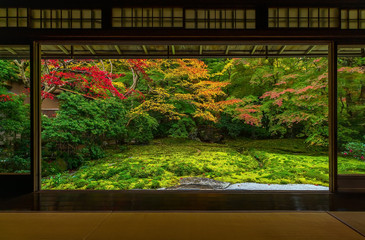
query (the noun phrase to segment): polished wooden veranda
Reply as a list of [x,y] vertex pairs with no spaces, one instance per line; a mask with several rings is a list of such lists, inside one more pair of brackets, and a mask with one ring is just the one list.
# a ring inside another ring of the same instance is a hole
[[82,212],[84,213],[0,213],[0,222],[1,238],[5,240],[32,239],[50,239],[54,240],[75,239],[97,240],[130,239],[138,240],[146,239],[155,240],[172,239],[176,240],[183,239],[217,240],[224,239],[245,239],[256,240],[260,239],[281,240],[306,239],[317,240],[357,240],[364,239],[365,225],[361,220],[365,220],[365,212],[350,213],[346,212],[277,212],[273,213],[261,212],[229,213],[225,212],[217,213],[206,212],[194,213],[187,212],[181,213],[148,213],[144,212],[136,213],[106,212],[92,213]]
[[365,194],[330,194],[322,192],[299,193],[245,192],[233,191],[229,192],[209,191],[182,191],[164,192],[148,191],[44,191],[37,193],[14,195],[4,194],[0,196],[0,237],[5,240],[30,239],[147,239],[248,239],[252,240],[261,239],[294,239],[347,240],[364,239],[365,233]]
[[34,193],[9,195],[5,193],[0,194],[0,211],[38,211],[42,212],[53,211],[59,212],[66,211],[171,211],[284,211],[365,211],[365,193],[338,193],[332,194],[325,191],[292,192],[264,191],[255,192],[249,191],[213,191],[209,190],[201,191],[193,190],[189,191],[185,190],[164,191],[148,190],[112,191],[53,191],[48,190]]

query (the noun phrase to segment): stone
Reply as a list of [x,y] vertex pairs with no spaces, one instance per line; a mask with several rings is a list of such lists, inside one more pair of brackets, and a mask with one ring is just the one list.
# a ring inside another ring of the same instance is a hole
[[227,188],[230,184],[231,183],[223,182],[207,178],[193,177],[185,177],[187,178],[182,178],[179,185],[168,188],[165,189],[168,190],[221,190]]

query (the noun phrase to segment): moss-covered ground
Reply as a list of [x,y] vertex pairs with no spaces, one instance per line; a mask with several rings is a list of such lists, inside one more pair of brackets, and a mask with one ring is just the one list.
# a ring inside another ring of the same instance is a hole
[[[328,186],[328,156],[326,152],[320,149],[310,148],[300,139],[254,140],[226,140],[223,144],[205,143],[191,140],[168,138],[164,139],[157,139],[147,145],[127,145],[118,150],[114,149],[108,150],[108,157],[86,163],[75,172],[66,172],[42,179],[42,189],[103,189],[107,190],[130,189],[154,189],[178,185],[181,178],[188,177],[203,177],[232,183],[251,182],[273,184],[312,184]],[[339,173],[365,173],[365,162],[356,159],[339,157]]]

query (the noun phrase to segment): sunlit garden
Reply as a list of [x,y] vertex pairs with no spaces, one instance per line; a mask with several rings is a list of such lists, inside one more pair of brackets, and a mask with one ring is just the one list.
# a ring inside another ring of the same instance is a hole
[[[157,189],[164,190],[187,189],[244,190],[247,183],[256,183],[268,187],[278,185],[286,186],[298,184],[325,189],[329,184],[328,131],[328,71],[326,58],[234,58],[180,59],[148,59],[42,60],[42,189],[57,190],[112,190]],[[0,173],[28,173],[30,168],[29,62],[25,60],[1,60],[0,65]],[[339,146],[338,171],[342,174],[365,174],[365,58],[338,58],[338,142]]]

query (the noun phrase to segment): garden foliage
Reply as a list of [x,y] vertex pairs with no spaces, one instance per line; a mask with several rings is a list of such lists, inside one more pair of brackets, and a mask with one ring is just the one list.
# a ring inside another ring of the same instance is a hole
[[[351,157],[364,161],[365,159],[365,141],[363,142],[350,142],[345,145],[345,151],[343,152],[343,156],[347,157]],[[365,135],[364,138],[365,140]]]
[[[310,146],[325,149],[328,145],[328,92],[327,59],[323,58],[304,58],[256,59],[133,59],[109,60],[42,60],[42,99],[60,100],[60,108],[53,117],[42,116],[42,149],[44,175],[53,175],[66,169],[73,170],[83,166],[85,161],[94,160],[106,157],[111,148],[123,150],[134,144],[148,144],[158,138],[169,137],[181,140],[191,139],[198,141],[220,143],[234,139],[298,139],[305,142],[306,148]],[[25,87],[29,89],[29,65],[25,60],[13,61],[0,61],[0,140],[3,144],[1,150],[2,162],[19,167],[29,158],[29,106],[24,104],[25,95],[16,95],[8,92],[5,86],[8,81],[22,81]],[[364,122],[365,105],[364,58],[340,58],[339,62],[338,79],[338,126],[339,146],[344,155],[362,160],[365,128]],[[209,174],[201,169],[191,169],[177,162],[175,166],[158,166],[155,174],[170,173],[180,176],[189,174]],[[273,156],[265,152],[245,150],[245,157],[249,157],[264,166]],[[151,183],[138,185],[137,188],[166,186],[153,177]],[[218,175],[208,175],[213,178],[220,178]]]
[[15,172],[20,173],[25,172],[29,172],[30,166],[30,126],[29,105],[24,103],[25,95],[18,95],[8,92],[4,79],[11,79],[16,76],[16,74],[13,68],[8,62],[0,61],[0,65],[4,64],[0,70],[0,172]]
[[92,100],[77,94],[67,93],[62,93],[57,97],[61,102],[61,106],[55,118],[43,117],[42,128],[43,126],[42,137],[44,144],[44,159],[51,160],[61,157],[66,159],[69,169],[79,167],[83,160],[96,159],[100,158],[104,156],[102,147],[112,141],[123,143],[127,134],[126,126],[126,110],[123,102],[117,98],[111,98]]

